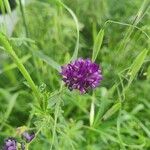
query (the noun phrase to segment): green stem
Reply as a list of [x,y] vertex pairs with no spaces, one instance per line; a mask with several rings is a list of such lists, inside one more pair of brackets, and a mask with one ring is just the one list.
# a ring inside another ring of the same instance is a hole
[[[57,103],[56,102],[55,113],[54,123],[53,134],[52,132],[53,136],[52,134],[52,140],[50,148],[50,150],[52,150],[55,138],[56,130],[58,118],[59,112],[60,111],[59,108],[61,103],[61,99],[62,98],[58,97],[59,99]],[[61,83],[59,91],[61,92],[63,88],[63,83]]]
[[5,35],[4,36],[1,32],[0,35],[0,42],[1,46],[5,47],[4,48],[9,54],[15,63],[22,74],[26,80],[27,80],[30,87],[33,91],[39,102],[40,102],[40,93],[38,89],[32,79],[28,72],[18,57],[13,49]]
[[29,35],[26,21],[25,16],[25,14],[23,6],[21,0],[19,0],[20,9],[23,21],[24,27],[25,27],[26,37],[30,36]]

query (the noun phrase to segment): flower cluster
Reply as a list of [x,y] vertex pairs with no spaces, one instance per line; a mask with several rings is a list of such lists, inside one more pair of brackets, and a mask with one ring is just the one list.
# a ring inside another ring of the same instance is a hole
[[[17,142],[15,138],[9,137],[11,138],[7,138],[4,142],[4,145],[3,150],[17,150],[20,144],[20,146],[21,150],[25,150],[25,142],[20,142],[22,143]],[[35,133],[33,131],[31,134],[26,131],[22,133],[22,137],[27,143],[31,142],[34,138],[35,137]]]
[[25,131],[22,135],[22,136],[26,141],[28,143],[32,141],[32,140],[35,136],[35,134],[33,133],[29,134],[29,133]]
[[70,90],[77,89],[82,93],[85,93],[92,89],[93,89],[99,86],[100,82],[101,82],[102,78],[101,70],[98,64],[94,63],[89,59],[84,59],[80,58],[72,62],[65,66],[62,66],[61,75],[62,75],[62,79],[65,83],[65,84]]
[[9,138],[7,139],[6,139],[4,143],[5,143],[3,150],[17,150],[17,143],[15,139],[13,138]]

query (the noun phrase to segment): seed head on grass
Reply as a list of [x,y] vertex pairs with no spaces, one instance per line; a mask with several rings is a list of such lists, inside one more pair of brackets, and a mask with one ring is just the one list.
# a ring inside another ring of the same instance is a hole
[[99,86],[100,82],[101,82],[102,78],[101,70],[98,64],[94,63],[89,59],[84,59],[80,58],[66,65],[61,67],[62,69],[61,71],[62,79],[65,83],[66,86],[71,90],[75,89],[79,90],[81,94],[88,92],[88,91],[93,89]]

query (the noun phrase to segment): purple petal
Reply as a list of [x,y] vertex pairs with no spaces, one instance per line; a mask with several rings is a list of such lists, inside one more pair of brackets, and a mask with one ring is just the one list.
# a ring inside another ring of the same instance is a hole
[[67,65],[61,67],[62,70],[60,74],[62,75],[62,79],[65,83],[67,87],[71,90],[74,89],[78,89],[81,93],[85,93],[89,91],[88,90],[98,87],[102,79],[101,69],[100,68],[98,64],[94,63],[89,59],[84,59],[80,58]]

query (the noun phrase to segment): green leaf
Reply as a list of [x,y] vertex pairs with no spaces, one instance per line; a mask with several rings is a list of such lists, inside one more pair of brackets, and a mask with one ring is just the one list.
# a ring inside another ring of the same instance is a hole
[[4,125],[5,121],[6,123],[8,119],[11,114],[11,113],[16,102],[16,100],[18,96],[19,93],[14,93],[16,94],[12,95],[7,91],[1,88],[0,87],[0,92],[2,95],[8,102],[7,108],[4,114],[3,115],[2,119],[0,123],[1,124],[0,129],[2,129]]
[[18,96],[18,93],[15,94],[10,97],[9,103],[5,114],[5,119],[7,120],[12,111],[13,108],[15,104],[16,100]]
[[93,50],[92,59],[93,63],[96,59],[100,50],[102,43],[104,35],[104,31],[105,30],[101,29],[98,34],[95,40]]
[[34,54],[46,63],[53,68],[60,72],[61,68],[59,64],[53,60],[53,59],[39,51],[35,51],[37,52],[34,52]]
[[[0,74],[1,74],[7,71],[17,68],[17,65],[14,63],[10,63],[12,64],[7,64],[1,71],[0,69]],[[21,58],[20,59],[20,60],[23,64],[28,61],[29,58],[30,60],[31,56],[29,53],[28,55],[26,55]]]
[[130,76],[129,82],[128,85],[129,86],[133,80],[140,69],[142,65],[144,62],[145,58],[147,55],[148,50],[144,49],[136,58],[130,68],[130,69],[128,73]]
[[119,102],[115,104],[104,114],[103,119],[103,120],[107,120],[109,118],[120,109],[121,105],[121,103]]
[[147,74],[146,72],[147,76],[147,79],[150,80],[150,65],[147,70]]
[[14,62],[17,66],[20,71],[24,77],[28,82],[31,88],[35,94],[38,100],[40,101],[40,93],[37,87],[31,77],[29,73],[26,69],[21,61],[15,52],[7,37],[2,33],[0,31],[0,46],[2,46],[5,50],[11,57]]
[[103,118],[104,113],[105,113],[112,104],[112,101],[106,98],[103,98],[101,101],[100,105],[98,109],[98,111],[95,117],[94,124],[94,126],[99,124]]
[[79,25],[78,20],[74,12],[66,5],[60,0],[56,1],[61,5],[69,12],[73,19],[75,23],[77,32],[77,37],[76,44],[73,55],[71,59],[72,60],[73,60],[77,59],[79,46]]
[[92,126],[94,121],[95,113],[95,105],[93,100],[91,104],[90,115],[90,119],[89,117],[90,121],[90,126]]
[[8,0],[4,0],[4,2],[6,9],[9,14],[11,13],[11,10],[10,5]]

